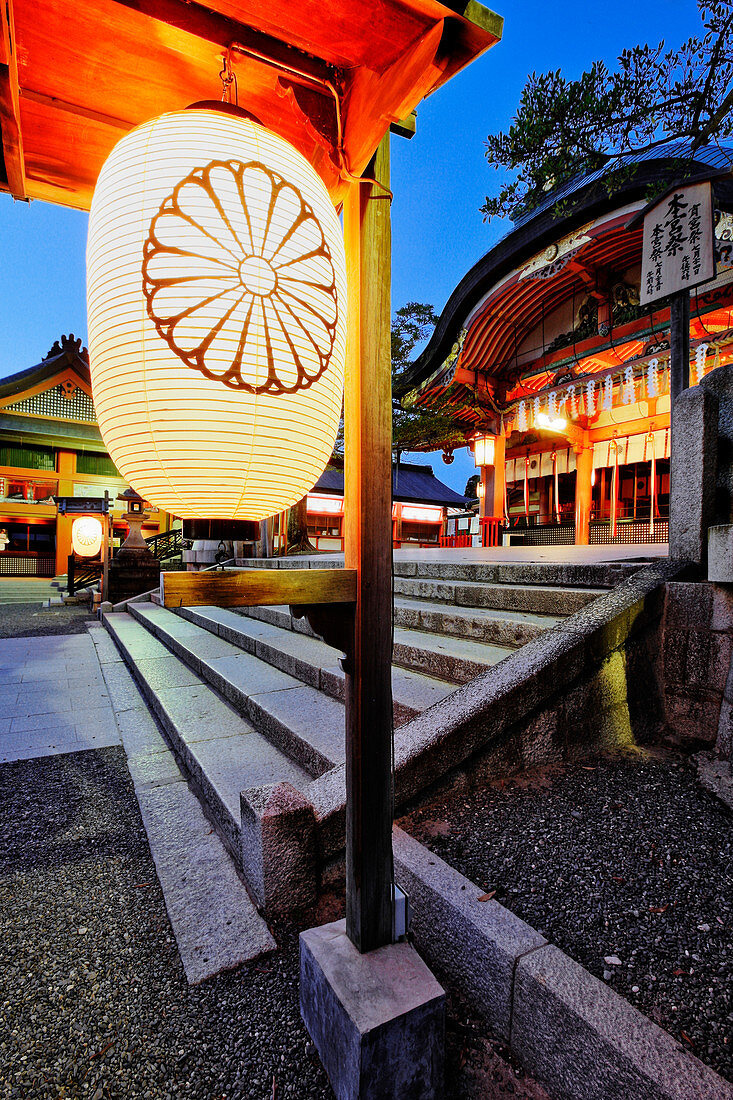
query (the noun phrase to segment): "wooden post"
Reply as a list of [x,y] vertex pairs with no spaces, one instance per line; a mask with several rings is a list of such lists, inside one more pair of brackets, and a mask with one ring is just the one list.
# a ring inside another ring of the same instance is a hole
[[589,545],[589,531],[592,497],[593,445],[581,448],[576,451],[576,479],[575,502],[575,545]]
[[109,594],[109,562],[111,554],[113,541],[112,534],[113,530],[109,494],[105,489],[105,500],[107,503],[107,511],[103,517],[103,534],[102,559],[101,600],[107,602]]
[[[354,650],[346,674],[346,930],[349,937],[362,954],[392,941],[392,814],[391,569],[392,537],[391,496],[391,390],[390,289],[391,233],[389,196],[385,191],[365,182],[352,185],[344,205],[344,229],[349,282],[348,339],[345,390],[345,567],[357,570]],[[385,135],[365,175],[389,185],[389,136]]]
[[670,317],[670,386],[671,410],[673,410],[676,399],[683,390],[689,388],[689,338],[690,324],[689,291],[685,289],[677,292],[671,296]]

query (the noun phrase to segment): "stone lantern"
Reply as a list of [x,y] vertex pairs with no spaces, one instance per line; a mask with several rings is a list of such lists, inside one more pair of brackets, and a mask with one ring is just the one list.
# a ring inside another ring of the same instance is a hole
[[118,494],[117,499],[127,504],[127,510],[123,516],[129,527],[129,532],[125,541],[120,550],[137,549],[149,551],[147,544],[141,533],[141,528],[146,516],[143,498],[132,488],[128,488],[124,493]]
[[159,582],[160,564],[158,560],[152,553],[141,532],[141,528],[146,516],[143,499],[132,487],[124,491],[116,498],[128,505],[123,517],[129,525],[128,536],[109,564],[107,599],[114,604],[155,588]]

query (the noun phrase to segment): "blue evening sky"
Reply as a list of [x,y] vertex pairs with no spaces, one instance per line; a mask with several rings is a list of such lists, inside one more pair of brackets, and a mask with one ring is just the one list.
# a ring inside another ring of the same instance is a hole
[[[395,309],[411,300],[432,303],[439,313],[461,276],[507,231],[507,223],[484,224],[479,209],[486,195],[497,191],[500,178],[483,157],[486,134],[509,126],[528,73],[559,69],[574,78],[599,57],[612,67],[623,48],[664,38],[674,47],[699,28],[696,0],[616,0],[612,5],[573,0],[552,4],[544,0],[495,0],[494,7],[505,19],[504,40],[419,107],[417,135],[410,141],[392,138],[393,235],[392,302]],[[0,195],[0,225],[4,262],[0,271],[0,378],[38,362],[62,333],[73,332],[86,338],[85,287],[86,214],[38,202],[16,204],[6,195]],[[415,461],[432,461],[436,475],[462,493],[474,466],[466,451],[459,451],[452,466],[445,466],[438,456],[414,456]]]

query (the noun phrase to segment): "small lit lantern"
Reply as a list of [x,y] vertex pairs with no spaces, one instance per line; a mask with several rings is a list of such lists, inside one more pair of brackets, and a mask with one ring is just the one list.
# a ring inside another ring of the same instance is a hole
[[479,436],[474,439],[474,445],[475,467],[491,466],[494,464],[495,446],[495,441],[494,436]]
[[72,547],[74,554],[80,557],[91,558],[99,556],[102,547],[103,535],[103,525],[100,519],[91,515],[83,515],[76,518],[72,525]]
[[116,467],[146,500],[180,517],[259,520],[295,504],[316,482],[331,455],[342,407],[345,342],[345,257],[341,229],[326,187],[302,155],[285,141],[229,105],[203,105],[157,118],[128,133],[114,148],[100,174],[91,208],[87,254],[90,364],[95,405],[101,433]]

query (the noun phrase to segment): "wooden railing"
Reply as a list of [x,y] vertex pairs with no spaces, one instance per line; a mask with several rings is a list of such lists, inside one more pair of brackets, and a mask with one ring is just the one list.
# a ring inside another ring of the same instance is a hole
[[73,554],[69,554],[67,561],[67,590],[69,595],[73,595],[78,591],[88,587],[100,580],[102,573],[102,561],[86,561],[78,562]]
[[148,546],[155,558],[162,562],[181,554],[182,550],[190,548],[191,540],[184,539],[181,530],[177,529],[155,535],[145,539]]

